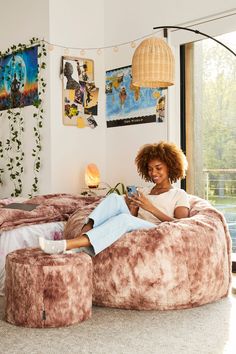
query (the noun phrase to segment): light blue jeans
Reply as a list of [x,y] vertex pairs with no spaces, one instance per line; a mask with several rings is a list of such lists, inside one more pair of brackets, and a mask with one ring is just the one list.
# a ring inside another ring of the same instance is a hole
[[139,229],[148,229],[156,227],[155,224],[134,216],[132,216],[127,206],[123,196],[120,196],[114,193],[106,197],[91,213],[88,218],[94,221],[93,229],[86,232],[86,236],[87,235],[92,245],[94,250],[94,254],[98,254],[117,240],[124,234],[131,231]]

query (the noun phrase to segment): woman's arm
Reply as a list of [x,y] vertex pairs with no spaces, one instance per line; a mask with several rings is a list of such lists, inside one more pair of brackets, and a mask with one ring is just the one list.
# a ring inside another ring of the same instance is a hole
[[163,222],[166,221],[172,221],[176,219],[184,218],[189,217],[189,209],[186,207],[178,206],[174,211],[174,217],[171,217],[167,215],[160,210],[152,204],[150,200],[143,194],[140,192],[138,193],[140,194],[129,199],[132,199],[133,203],[140,207],[149,212],[161,221]]
[[174,213],[174,217],[178,219],[185,218],[189,217],[189,208],[187,207],[181,206],[179,206],[175,208]]

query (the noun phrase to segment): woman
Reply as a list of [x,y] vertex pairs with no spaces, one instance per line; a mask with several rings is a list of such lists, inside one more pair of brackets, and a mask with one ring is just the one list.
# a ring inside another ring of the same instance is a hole
[[185,177],[185,171],[187,167],[187,163],[184,153],[174,144],[161,141],[159,144],[148,144],[143,146],[138,153],[135,160],[138,172],[145,181],[153,182],[154,186],[148,190],[138,191],[138,194],[124,197],[116,194],[112,194],[107,197],[92,211],[78,236],[75,239],[55,241],[40,239],[40,246],[44,252],[52,254],[59,253],[76,248],[87,251],[92,250],[92,255],[96,255],[120,238],[124,233],[139,229],[148,229],[156,227],[161,222],[189,217],[189,203],[187,193],[183,190],[173,187],[172,183]]

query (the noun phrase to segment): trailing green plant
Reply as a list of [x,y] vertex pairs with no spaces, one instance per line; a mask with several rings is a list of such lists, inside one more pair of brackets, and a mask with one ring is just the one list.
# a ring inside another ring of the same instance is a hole
[[40,171],[41,167],[41,157],[40,153],[42,149],[41,138],[41,130],[43,126],[43,118],[44,112],[42,96],[45,94],[46,84],[44,77],[40,75],[42,69],[43,71],[46,67],[46,63],[43,59],[47,54],[46,47],[44,43],[42,43],[38,52],[38,58],[40,59],[40,63],[38,63],[38,100],[34,101],[35,112],[33,115],[35,122],[34,129],[35,145],[32,152],[32,156],[34,157],[34,170],[33,168],[34,173],[33,182],[30,195],[29,193],[30,198],[31,197],[38,192],[39,176]]
[[[24,107],[19,107],[15,108],[14,102],[10,101],[12,107],[0,113],[0,119],[8,118],[8,136],[5,141],[0,141],[0,184],[4,185],[10,179],[13,184],[13,191],[11,192],[11,196],[20,196],[22,192],[23,184],[24,165],[26,153],[24,150],[23,141],[25,126]],[[0,59],[1,59],[8,55],[13,54],[12,61],[14,62],[15,59],[14,54],[16,55],[33,46],[38,46],[38,66],[37,70],[38,92],[38,98],[33,103],[33,117],[34,121],[33,134],[35,143],[32,153],[33,161],[33,180],[31,190],[28,196],[32,197],[39,189],[39,180],[38,176],[41,166],[41,160],[40,153],[42,149],[41,138],[41,130],[43,126],[43,116],[44,114],[43,101],[42,97],[45,92],[46,83],[41,71],[46,68],[46,63],[44,60],[47,54],[46,47],[44,42],[40,42],[38,38],[33,37],[30,41],[28,45],[19,43],[18,45],[13,45],[4,52],[0,52]],[[0,65],[0,79],[4,79],[8,81],[12,80],[10,69],[8,65],[5,68]]]
[[21,109],[13,110],[8,109],[7,112],[7,116],[9,124],[9,136],[6,140],[5,145],[5,149],[7,160],[6,166],[9,172],[9,176],[14,186],[14,191],[10,196],[17,196],[21,195],[22,191],[22,180],[21,176],[24,170],[23,167],[24,153],[22,150],[22,134],[24,131],[24,120],[21,113]]

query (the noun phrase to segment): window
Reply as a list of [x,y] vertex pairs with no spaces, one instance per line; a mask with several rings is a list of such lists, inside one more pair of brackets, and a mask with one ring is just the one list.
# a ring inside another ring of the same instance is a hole
[[[182,92],[182,98],[184,97],[182,130],[186,134],[182,136],[182,140],[186,145],[186,153],[189,163],[189,169],[186,180],[186,188],[188,192],[207,199],[219,210],[223,212],[228,223],[233,243],[233,252],[236,252],[236,57],[224,48],[210,39],[185,44],[181,48],[181,63],[183,59],[185,69],[182,78],[183,87]],[[236,31],[215,37],[236,52]]]

